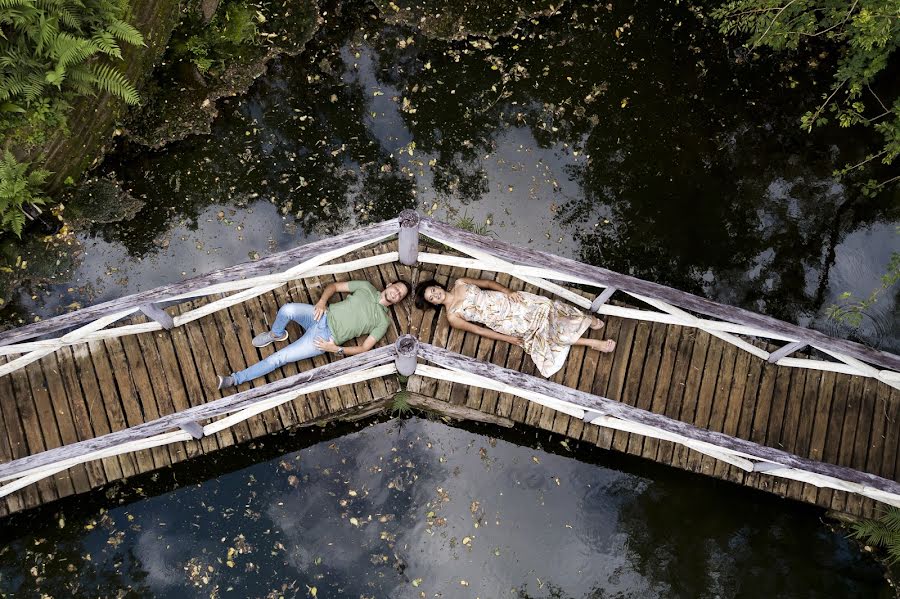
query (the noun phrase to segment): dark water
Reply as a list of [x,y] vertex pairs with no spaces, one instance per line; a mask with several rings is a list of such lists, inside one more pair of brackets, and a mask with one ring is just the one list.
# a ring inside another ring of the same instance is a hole
[[[21,292],[17,313],[53,314],[74,301],[84,304],[195,275],[416,208],[452,222],[465,218],[506,240],[569,256],[899,352],[900,320],[895,289],[879,299],[856,332],[828,320],[825,309],[847,290],[862,298],[878,285],[892,251],[900,248],[900,197],[893,189],[871,199],[831,177],[833,169],[860,159],[872,141],[835,127],[806,134],[796,126],[801,108],[817,101],[834,60],[826,52],[765,57],[725,44],[713,26],[682,4],[643,2],[618,5],[567,5],[551,16],[523,20],[507,36],[450,42],[427,38],[419,29],[386,25],[369,6],[346,4],[341,18],[331,15],[304,55],[276,62],[246,96],[224,102],[211,136],[196,136],[154,152],[124,144],[100,169],[117,177],[146,206],[130,221],[98,226],[80,237],[86,252],[79,267],[55,284]],[[495,22],[506,29],[512,11],[500,11]],[[491,20],[484,15],[474,23],[482,28]]]
[[[816,512],[764,495],[604,452],[560,444],[561,438],[531,431],[503,440],[424,419],[381,422],[332,440],[308,431],[267,441],[265,446],[226,452],[218,466],[208,461],[177,468],[154,482],[146,478],[135,481],[126,504],[108,500],[66,502],[61,509],[10,519],[1,530],[0,589],[14,596],[93,597],[309,597],[315,587],[317,597],[566,597],[688,597],[870,598],[891,596],[878,568],[842,536],[824,529]],[[570,449],[594,463],[575,460]],[[196,476],[215,476],[198,484]]]
[[[303,56],[276,62],[246,96],[223,102],[211,136],[195,136],[155,152],[124,144],[100,167],[146,204],[131,220],[95,226],[80,235],[80,265],[47,284],[22,290],[5,321],[42,316],[203,273],[385,218],[411,206],[447,221],[468,220],[502,239],[576,258],[900,352],[900,322],[895,291],[871,308],[859,332],[842,329],[826,319],[825,310],[844,290],[866,297],[899,244],[900,202],[893,191],[869,199],[831,177],[832,170],[864,156],[865,142],[835,128],[807,135],[796,127],[800,110],[820,97],[815,78],[829,79],[829,56],[757,57],[727,44],[682,4],[647,3],[564,7],[552,15],[526,20],[502,38],[440,41],[404,25],[387,25],[370,7],[352,6],[329,20]],[[59,509],[11,519],[0,533],[0,586],[17,596],[111,596],[124,587],[134,596],[286,596],[355,597],[863,597],[888,596],[877,568],[844,539],[821,525],[819,511],[648,464],[603,453],[598,465],[577,461],[555,441],[540,438],[557,456],[428,422],[385,423],[281,457],[288,446],[241,451],[126,486],[137,501],[119,506],[119,495],[67,502]]]

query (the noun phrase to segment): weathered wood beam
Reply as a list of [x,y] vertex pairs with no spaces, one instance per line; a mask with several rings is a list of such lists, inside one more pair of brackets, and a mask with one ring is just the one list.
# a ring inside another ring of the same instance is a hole
[[219,283],[268,274],[291,266],[325,252],[370,240],[375,240],[398,231],[398,219],[392,219],[333,237],[315,241],[293,249],[278,253],[254,262],[243,263],[204,275],[101,303],[0,333],[0,345],[6,345],[79,325],[128,308],[134,308],[165,300],[174,296]]
[[174,321],[171,315],[164,311],[158,304],[149,303],[140,307],[140,310],[144,315],[160,324],[166,331],[174,328]]
[[781,348],[770,354],[767,360],[770,363],[775,363],[779,360],[806,347],[808,343],[799,341],[797,342],[789,343]]
[[510,428],[514,427],[515,422],[510,419],[483,412],[479,410],[462,405],[454,405],[447,401],[441,400],[416,393],[410,393],[409,405],[414,408],[437,413],[454,419],[480,422]]
[[404,210],[399,214],[400,228],[398,235],[398,243],[399,261],[403,264],[409,266],[415,265],[418,261],[419,232],[418,227],[420,216],[415,210]]
[[587,410],[598,412],[623,420],[650,426],[682,437],[738,452],[759,460],[868,486],[889,493],[900,495],[900,483],[868,473],[841,466],[811,460],[783,451],[717,432],[699,428],[689,424],[609,399],[566,387],[556,383],[491,364],[477,361],[457,353],[420,342],[419,347],[420,357],[437,365],[448,369],[471,373],[492,379],[520,389],[549,396],[575,405]]
[[600,307],[606,303],[617,290],[616,287],[608,287],[598,296],[595,299],[592,303],[590,309],[592,312],[596,312]]
[[91,439],[74,443],[8,462],[0,465],[0,479],[38,467],[45,466],[67,459],[86,455],[92,452],[113,447],[131,441],[147,438],[185,425],[189,427],[199,421],[239,411],[272,395],[293,390],[298,391],[313,384],[352,372],[389,363],[395,359],[395,347],[390,345],[349,357],[255,388],[159,418],[155,420]]
[[867,347],[848,340],[832,338],[818,331],[785,322],[740,308],[726,305],[682,291],[599,267],[585,264],[537,250],[522,248],[494,239],[463,231],[428,217],[422,217],[419,226],[420,232],[438,241],[445,240],[466,245],[511,262],[547,268],[595,282],[599,286],[614,287],[660,300],[687,310],[735,323],[756,327],[802,341],[810,345],[828,348],[861,360],[900,372],[900,356]]

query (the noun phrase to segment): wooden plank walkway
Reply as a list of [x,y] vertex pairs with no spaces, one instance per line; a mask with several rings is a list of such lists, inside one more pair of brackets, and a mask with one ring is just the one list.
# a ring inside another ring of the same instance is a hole
[[[897,391],[871,378],[774,366],[701,331],[678,326],[609,317],[605,330],[590,335],[616,339],[618,348],[610,355],[574,347],[566,364],[552,381],[690,423],[807,457],[898,480],[900,398]],[[414,281],[433,277],[441,281],[463,276],[494,279],[512,288],[540,292],[508,275],[446,267],[409,267],[394,263],[350,273],[297,281],[178,328],[67,347],[0,379],[0,463],[115,431],[223,397],[215,388],[215,374],[241,369],[274,351],[273,346],[259,350],[249,343],[254,334],[268,329],[279,305],[290,301],[314,303],[327,283],[364,277],[380,288],[399,278]],[[602,428],[510,395],[422,377],[411,377],[408,389],[422,396],[551,431],[607,449],[619,451],[855,515],[873,516],[877,503],[859,496],[742,470],[670,442]],[[318,420],[391,397],[398,385],[392,376],[302,396],[215,435],[79,465],[19,491],[0,501],[0,516],[43,504],[286,428]],[[392,322],[384,343],[393,343],[402,333],[412,333],[422,341],[515,370],[538,375],[523,349],[450,329],[444,315],[414,309],[409,301],[392,309]],[[309,363],[293,364],[238,389],[257,387],[309,367]],[[396,241],[343,257],[343,262],[396,249]],[[175,315],[219,298],[213,296],[168,309]],[[332,360],[325,355],[311,362],[316,367]]]

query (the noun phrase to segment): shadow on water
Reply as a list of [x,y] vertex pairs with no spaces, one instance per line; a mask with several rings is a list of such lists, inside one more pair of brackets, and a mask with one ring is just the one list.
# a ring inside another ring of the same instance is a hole
[[113,596],[121,590],[129,596],[308,596],[314,586],[319,597],[414,597],[425,595],[500,597],[889,597],[889,591],[876,564],[859,553],[850,542],[820,525],[820,511],[745,489],[601,450],[534,429],[501,431],[473,424],[460,429],[418,417],[278,435],[132,481],[125,485],[5,520],[0,531],[7,543],[0,553],[0,590],[16,595]]

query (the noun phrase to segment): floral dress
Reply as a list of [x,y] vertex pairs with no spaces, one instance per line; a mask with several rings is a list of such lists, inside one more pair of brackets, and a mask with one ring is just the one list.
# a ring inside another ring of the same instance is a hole
[[545,297],[519,291],[520,301],[513,301],[503,292],[485,290],[467,283],[464,298],[453,311],[469,322],[480,323],[502,334],[523,338],[523,347],[532,359],[543,376],[550,377],[561,368],[573,343],[579,339],[592,322],[592,317],[583,313],[571,305]]

